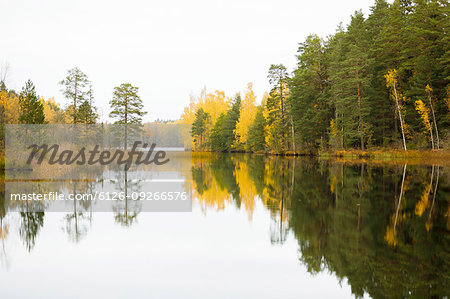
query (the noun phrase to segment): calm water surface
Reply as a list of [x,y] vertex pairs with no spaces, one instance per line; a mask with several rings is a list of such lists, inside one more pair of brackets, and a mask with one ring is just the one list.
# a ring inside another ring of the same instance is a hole
[[[174,169],[161,168],[157,171],[171,172],[178,178],[184,179],[193,197],[192,213],[145,213],[132,205],[114,212],[91,213],[89,206],[79,205],[71,213],[49,212],[28,212],[23,205],[14,206],[2,195],[0,246],[0,298],[140,297],[151,298],[299,298],[406,297],[417,298],[450,296],[450,177],[448,168],[436,165],[406,165],[402,163],[379,164],[318,161],[314,159],[202,154],[184,160]],[[83,193],[106,185],[100,174],[97,182],[86,182]],[[60,182],[58,189],[68,189],[71,182]],[[123,185],[108,188],[121,190]],[[149,176],[156,176],[155,169]]]

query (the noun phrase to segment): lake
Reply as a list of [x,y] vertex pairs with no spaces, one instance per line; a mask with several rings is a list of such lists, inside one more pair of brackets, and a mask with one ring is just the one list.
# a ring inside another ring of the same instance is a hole
[[[23,204],[13,205],[3,191],[0,215],[0,297],[67,298],[103,297],[108,298],[249,298],[327,298],[444,297],[450,295],[450,182],[449,167],[438,165],[418,165],[413,163],[330,160],[320,160],[313,158],[271,157],[242,154],[197,154],[193,153],[168,170],[163,166],[140,174],[156,180],[162,172],[188,192],[192,200],[192,212],[147,212],[133,202],[109,212],[93,212],[93,207],[88,204],[73,205],[73,210],[65,212],[32,212]],[[109,169],[84,182],[78,182],[77,192],[141,190],[131,172],[123,176],[120,170]],[[39,188],[63,192],[75,183],[70,179],[49,183],[39,182]]]

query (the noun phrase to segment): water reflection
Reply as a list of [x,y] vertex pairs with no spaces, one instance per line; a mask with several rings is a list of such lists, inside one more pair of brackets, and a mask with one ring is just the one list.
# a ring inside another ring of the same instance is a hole
[[124,201],[120,201],[116,202],[113,208],[115,221],[123,226],[131,226],[137,219],[137,217],[140,212],[140,203],[136,201],[129,199],[130,192],[140,192],[140,185],[139,181],[130,181],[128,178],[128,172],[125,168],[121,171],[116,171],[116,180],[115,189],[124,191]]
[[[233,206],[245,213],[251,223],[257,205],[261,202],[271,215],[268,243],[282,245],[290,233],[294,235],[298,243],[300,261],[312,275],[325,271],[333,273],[341,280],[346,279],[351,287],[352,293],[358,297],[367,294],[376,298],[389,294],[393,297],[420,297],[443,296],[450,294],[449,264],[450,258],[450,216],[450,188],[448,168],[435,165],[384,164],[331,162],[308,159],[239,155],[197,154],[182,165],[177,165],[178,173],[187,180],[192,180],[194,204],[198,205],[204,214],[214,211],[221,211]],[[0,237],[2,242],[8,237],[11,224],[5,220],[9,211],[20,211],[19,235],[29,252],[39,240],[39,232],[44,224],[44,212],[38,213],[29,212],[26,206],[9,206],[2,191],[0,211]],[[87,234],[93,216],[88,205],[77,204],[74,200],[73,211],[65,216],[66,225],[65,231],[71,240],[78,242]],[[117,203],[114,209],[114,218],[117,223],[128,227],[133,226],[137,219],[151,214],[142,213],[138,204],[130,199]],[[127,170],[115,169],[116,181],[113,188],[127,192],[140,191],[140,183],[129,179]],[[69,189],[75,192],[92,192],[99,183],[103,186],[102,173],[95,182],[60,182],[60,189]],[[47,187],[44,183],[40,188],[55,188],[55,184]],[[3,246],[2,257],[7,256]]]
[[[63,228],[66,233],[71,241],[77,243],[87,234],[90,221],[92,218],[92,214],[87,214],[86,212],[89,208],[91,204],[91,201],[73,201],[73,209],[71,213],[67,213],[64,218],[65,222],[65,227]],[[86,181],[87,182],[69,181],[70,191],[74,194],[78,194],[82,192],[88,192],[91,188],[92,182]]]

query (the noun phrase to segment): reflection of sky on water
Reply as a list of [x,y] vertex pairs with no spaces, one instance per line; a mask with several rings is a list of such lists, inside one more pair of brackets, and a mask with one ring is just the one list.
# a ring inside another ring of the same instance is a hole
[[[3,286],[0,290],[1,297],[33,297],[43,293],[46,298],[71,297],[167,297],[191,298],[206,297],[226,298],[235,297],[274,298],[323,297],[345,298],[352,296],[349,287],[345,282],[340,286],[336,277],[325,272],[312,277],[298,261],[298,245],[293,235],[289,235],[282,246],[273,246],[270,241],[270,215],[260,202],[254,211],[253,220],[249,221],[244,211],[230,205],[224,212],[211,210],[204,214],[195,204],[192,213],[143,213],[132,227],[123,227],[114,222],[113,213],[96,213],[91,223],[85,221],[90,232],[78,243],[68,242],[68,236],[62,228],[65,224],[64,213],[46,213],[45,225],[39,235],[39,240],[31,253],[27,252],[14,232],[6,242],[9,267],[0,269],[0,277]],[[28,288],[22,288],[25,281]]]

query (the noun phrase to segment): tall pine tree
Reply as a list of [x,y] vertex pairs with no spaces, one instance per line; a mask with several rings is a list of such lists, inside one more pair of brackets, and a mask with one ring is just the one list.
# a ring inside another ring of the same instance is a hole
[[124,125],[124,148],[127,149],[129,130],[133,133],[137,133],[142,125],[142,118],[147,112],[143,111],[143,102],[138,93],[139,88],[133,86],[129,83],[124,83],[119,86],[114,88],[113,97],[110,103],[111,111],[109,116],[116,119],[115,124]]

